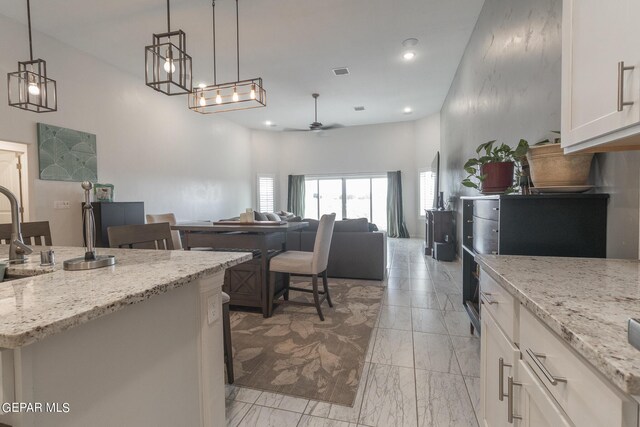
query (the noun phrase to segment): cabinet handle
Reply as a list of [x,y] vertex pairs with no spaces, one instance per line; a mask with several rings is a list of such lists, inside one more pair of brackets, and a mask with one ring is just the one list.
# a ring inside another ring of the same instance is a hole
[[495,300],[491,298],[492,299],[488,298],[493,294],[489,293],[481,292],[480,291],[481,297],[485,299],[489,305],[498,304],[498,301]]
[[504,363],[504,359],[501,357],[498,362],[499,367],[498,378],[499,382],[498,393],[499,397],[499,401],[503,401],[504,397],[507,396],[504,392],[504,367],[512,367],[512,365]]
[[469,235],[465,237],[469,240],[472,240],[473,238],[473,236]]
[[542,358],[546,358],[545,354],[535,353],[530,348],[526,350],[526,354],[527,353],[534,363],[543,374],[549,382],[550,384],[555,386],[558,382],[562,382],[566,383],[567,379],[563,377],[559,377],[552,375],[548,369],[545,366],[540,359]]
[[623,61],[618,62],[618,97],[617,101],[618,101],[617,109],[619,112],[623,111],[624,106],[629,106],[635,103],[632,101],[624,101],[624,72],[632,70],[636,67],[632,66],[625,66]]
[[498,255],[498,252],[496,251],[491,251],[491,254],[494,255]]
[[473,220],[471,219],[466,221],[468,222],[466,223],[473,223]]
[[498,233],[500,231],[497,229],[492,229],[492,232]]
[[495,207],[491,209],[494,211],[499,211],[499,207]]
[[508,379],[508,391],[507,395],[508,417],[508,422],[512,425],[514,419],[522,420],[522,416],[514,415],[513,410],[513,386],[521,386],[522,384],[513,381],[513,377],[509,376]]

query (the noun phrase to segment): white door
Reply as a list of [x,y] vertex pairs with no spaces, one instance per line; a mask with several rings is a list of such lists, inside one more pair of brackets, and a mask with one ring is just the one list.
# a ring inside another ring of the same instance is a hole
[[507,392],[507,378],[516,376],[516,364],[519,359],[519,352],[500,329],[488,310],[483,310],[481,320],[481,418],[481,424],[486,427],[509,426],[507,408],[508,401]]
[[522,417],[520,425],[526,427],[569,427],[573,425],[569,420],[563,410],[559,407],[554,399],[527,365],[527,361],[521,360],[518,372],[518,381],[521,385],[514,388],[514,394],[519,404],[514,406],[516,413],[515,415]]
[[[11,151],[0,150],[0,185],[9,189],[16,197],[20,201],[20,175],[17,167],[18,163],[18,153]],[[11,213],[9,200],[5,197],[0,195],[0,223],[11,223]]]
[[[640,53],[637,49],[637,42],[640,31],[636,21],[640,14],[640,3],[636,0],[565,0],[563,4],[563,31],[562,134],[563,147],[567,147],[626,127],[640,122]],[[626,105],[618,112],[619,86],[621,82],[623,88],[622,101],[633,102],[633,105]],[[626,66],[634,66],[636,69],[624,71],[620,82],[618,75],[618,64],[621,60]]]

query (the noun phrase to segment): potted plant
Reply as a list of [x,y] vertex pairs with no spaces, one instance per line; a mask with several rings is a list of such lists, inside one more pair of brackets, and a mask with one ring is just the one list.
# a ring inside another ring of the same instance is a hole
[[571,154],[565,155],[560,143],[561,142],[560,133],[556,131],[554,138],[541,141],[530,147],[526,154],[530,167],[531,178],[535,187],[539,188],[558,187],[581,187],[587,185],[592,161],[593,157],[593,153],[587,153]]
[[484,143],[479,145],[476,150],[478,157],[469,159],[465,164],[464,168],[468,175],[462,182],[464,186],[477,189],[484,194],[493,194],[497,193],[510,192],[514,190],[514,167],[525,154],[528,148],[527,140],[521,139],[517,147],[513,149],[506,144],[495,145],[495,140]]

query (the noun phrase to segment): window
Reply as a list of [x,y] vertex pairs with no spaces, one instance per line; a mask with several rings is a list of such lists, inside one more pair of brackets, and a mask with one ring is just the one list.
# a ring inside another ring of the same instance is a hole
[[420,197],[419,213],[420,217],[425,215],[425,209],[434,209],[435,187],[435,174],[430,171],[420,171],[419,181]]
[[260,212],[275,212],[275,179],[274,175],[258,175],[257,182],[257,186],[258,190],[257,194],[258,210]]
[[336,213],[337,218],[366,218],[377,225],[380,230],[387,230],[387,176],[368,176],[356,176],[342,177],[328,176],[310,177],[305,180],[305,217],[319,219],[322,214]]

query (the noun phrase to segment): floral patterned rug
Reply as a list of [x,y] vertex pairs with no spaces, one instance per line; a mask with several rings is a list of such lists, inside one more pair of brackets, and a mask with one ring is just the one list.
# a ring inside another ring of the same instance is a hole
[[[384,289],[381,282],[343,279],[329,279],[330,292],[334,308],[329,308],[326,302],[321,306],[326,320],[321,322],[314,307],[290,305],[276,307],[272,318],[264,319],[261,313],[238,311],[231,313],[231,320],[235,384],[242,386],[349,406],[353,405],[372,332],[379,312]],[[312,301],[311,294],[292,292],[289,299]],[[309,285],[309,280],[302,279],[295,281],[296,286]]]

